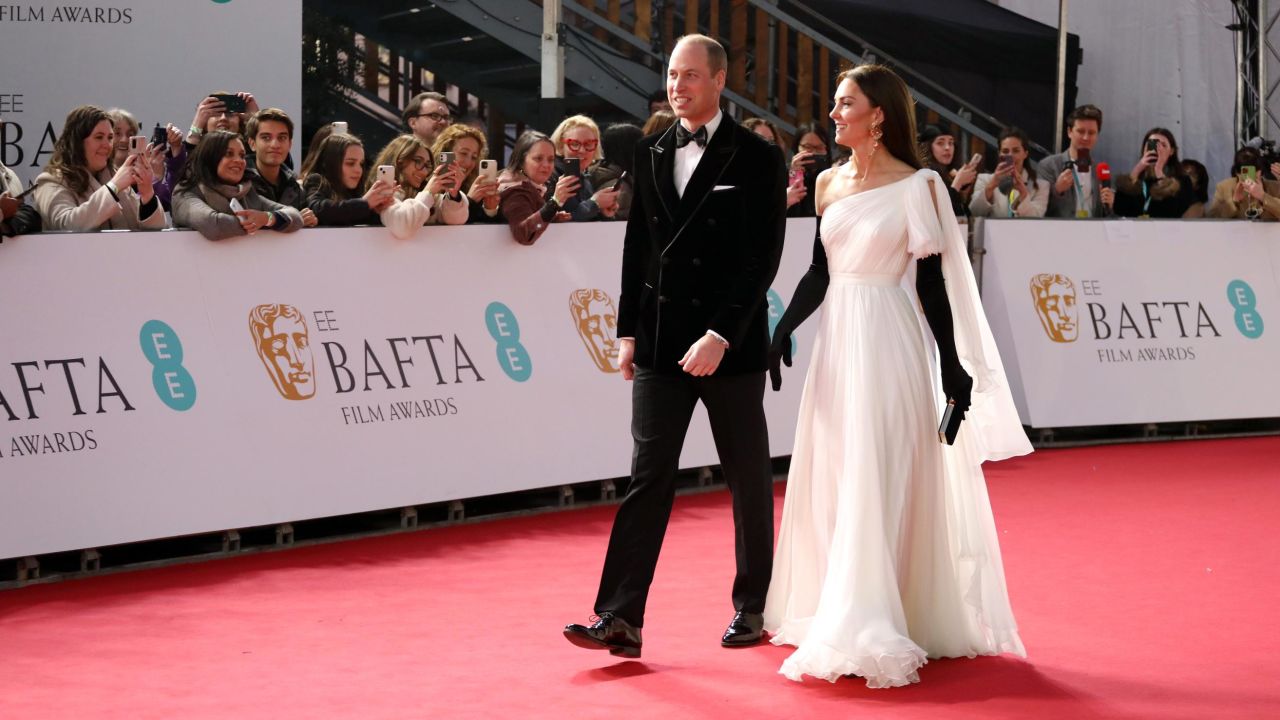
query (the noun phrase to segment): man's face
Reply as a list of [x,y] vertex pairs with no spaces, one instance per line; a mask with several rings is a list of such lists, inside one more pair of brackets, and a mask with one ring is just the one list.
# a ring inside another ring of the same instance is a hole
[[291,136],[287,126],[281,122],[268,120],[259,123],[255,136],[249,139],[250,145],[256,154],[256,164],[265,167],[278,167],[283,164],[291,145]]
[[1072,342],[1077,339],[1078,327],[1075,289],[1069,284],[1055,282],[1049,284],[1037,297],[1037,309],[1046,328],[1052,339],[1058,342]]
[[683,41],[677,45],[670,59],[667,76],[667,87],[668,99],[674,113],[678,118],[691,120],[701,125],[714,118],[725,81],[725,70],[712,73],[708,52],[702,45]]
[[448,107],[442,102],[432,99],[425,99],[421,104],[415,117],[411,117],[408,122],[410,128],[417,136],[429,145],[433,143],[439,133],[451,123],[451,115]]
[[1100,130],[1098,121],[1090,119],[1077,119],[1069,129],[1068,134],[1070,144],[1073,149],[1086,149],[1092,151],[1098,139]]
[[307,399],[315,394],[313,371],[313,356],[310,348],[308,330],[298,319],[281,316],[261,331],[259,352],[282,395],[289,399]]

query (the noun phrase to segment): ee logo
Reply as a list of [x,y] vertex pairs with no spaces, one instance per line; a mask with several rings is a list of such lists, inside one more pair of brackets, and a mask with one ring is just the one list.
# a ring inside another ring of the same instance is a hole
[[176,411],[185,411],[190,409],[196,401],[196,387],[192,377],[182,364],[183,352],[181,341],[170,326],[160,320],[150,320],[141,327],[140,342],[143,353],[153,367],[152,381],[158,396],[165,405]]
[[1262,336],[1264,329],[1263,319],[1256,309],[1256,295],[1250,286],[1242,280],[1234,280],[1228,286],[1227,290],[1228,300],[1235,309],[1234,320],[1241,334],[1250,339],[1256,339]]
[[507,376],[517,382],[525,382],[531,377],[532,369],[530,357],[526,349],[520,342],[520,332],[518,322],[513,312],[504,303],[494,301],[488,305],[485,312],[486,325],[489,333],[498,345],[496,350],[498,363]]

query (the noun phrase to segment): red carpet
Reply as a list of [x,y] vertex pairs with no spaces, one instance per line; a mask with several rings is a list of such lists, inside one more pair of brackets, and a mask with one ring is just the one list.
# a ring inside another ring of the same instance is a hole
[[788,651],[770,646],[731,651],[717,645],[732,611],[728,600],[733,558],[730,515],[725,492],[679,498],[652,596],[642,662],[622,662],[570,646],[560,635],[561,625],[588,617],[613,508],[592,508],[0,592],[0,718],[665,718],[1162,718],[1280,718],[1280,680],[1276,679],[1280,626],[1273,608],[1280,589],[1275,550],[1280,497],[1280,438],[1052,450],[988,468],[1011,592],[1030,660],[1003,657],[930,662],[916,687],[871,692],[859,681],[791,683],[774,673]]

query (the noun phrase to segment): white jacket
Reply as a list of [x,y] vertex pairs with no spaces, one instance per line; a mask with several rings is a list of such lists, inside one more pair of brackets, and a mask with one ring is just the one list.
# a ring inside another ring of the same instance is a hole
[[[1023,172],[1024,183],[1032,195],[1019,201],[1014,212],[1010,215],[1010,196],[1001,193],[997,187],[993,192],[993,202],[987,202],[985,191],[993,176],[989,173],[979,175],[976,180],[970,206],[970,211],[974,217],[1006,218],[1011,217],[1040,218],[1045,216],[1049,201],[1050,183],[1040,178],[1035,187],[1031,184],[1037,177],[1024,167]],[[1017,191],[1010,190],[1011,196]]]
[[115,198],[104,184],[112,178],[110,168],[102,170],[98,177],[91,177],[87,194],[83,196],[77,195],[56,176],[47,172],[39,174],[33,194],[34,204],[42,219],[44,231],[66,230],[83,232],[112,229],[165,229],[168,225],[163,208],[159,206],[144,220],[139,218],[140,200],[133,188],[121,189]]

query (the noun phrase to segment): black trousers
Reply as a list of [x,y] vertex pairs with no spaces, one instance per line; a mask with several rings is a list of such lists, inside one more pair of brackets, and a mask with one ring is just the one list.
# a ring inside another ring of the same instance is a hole
[[615,517],[594,612],[611,612],[638,627],[642,626],[648,595],[674,500],[679,457],[695,405],[700,399],[706,408],[719,457],[732,498],[736,539],[736,575],[731,595],[735,610],[762,613],[772,569],[773,537],[773,501],[772,472],[763,402],[765,373],[697,378],[683,374],[663,374],[638,367],[633,383],[632,433],[634,441],[631,486]]

